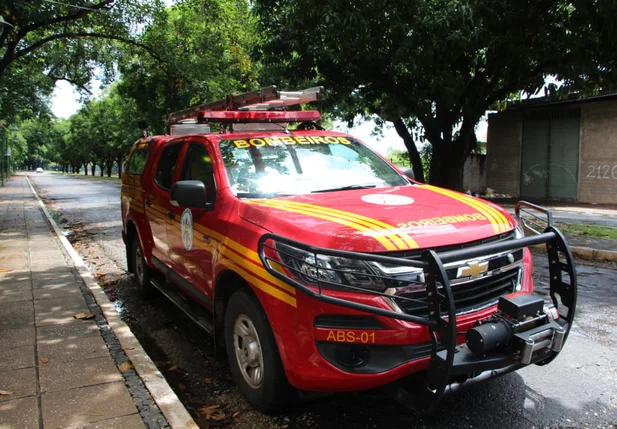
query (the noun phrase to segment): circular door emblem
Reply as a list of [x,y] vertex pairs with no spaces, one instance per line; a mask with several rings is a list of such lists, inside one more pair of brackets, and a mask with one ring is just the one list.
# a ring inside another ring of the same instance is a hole
[[395,205],[393,206],[413,204],[414,200],[413,199],[405,196],[388,194],[369,194],[361,197],[362,200],[369,203],[383,205]]
[[193,225],[192,214],[191,210],[187,208],[182,214],[181,219],[181,227],[182,241],[186,250],[189,251],[192,249],[193,239]]

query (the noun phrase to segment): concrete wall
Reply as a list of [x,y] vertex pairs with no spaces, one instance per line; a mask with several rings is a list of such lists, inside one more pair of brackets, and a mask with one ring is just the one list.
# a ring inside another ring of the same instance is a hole
[[579,178],[578,193],[578,201],[592,203],[617,203],[617,101],[605,101],[583,104],[581,114],[581,133]]
[[522,113],[516,112],[505,112],[489,115],[488,122],[486,170],[486,186],[492,188],[496,193],[509,194],[513,197],[520,197],[520,180],[522,133]]
[[463,191],[470,190],[474,195],[477,193],[484,193],[486,186],[486,155],[472,154],[465,160],[463,175]]

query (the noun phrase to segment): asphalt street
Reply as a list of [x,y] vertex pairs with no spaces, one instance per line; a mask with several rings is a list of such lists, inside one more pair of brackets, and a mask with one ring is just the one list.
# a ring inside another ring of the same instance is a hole
[[[91,181],[46,173],[29,176],[41,194],[69,234],[69,238],[103,284],[108,295],[125,320],[189,410],[195,410],[204,405],[221,405],[223,412],[235,416],[232,427],[245,428],[494,428],[570,427],[617,428],[617,318],[617,271],[586,265],[578,265],[579,302],[575,324],[563,353],[552,364],[543,367],[532,366],[447,398],[439,406],[436,412],[426,417],[416,417],[385,393],[379,390],[352,394],[340,394],[303,403],[286,413],[274,416],[265,416],[250,409],[233,384],[226,361],[217,361],[214,356],[212,341],[162,297],[147,301],[141,300],[125,271],[126,265],[121,230],[119,184],[101,181]],[[535,275],[538,292],[546,292],[548,270],[546,260],[539,254],[535,259]]]

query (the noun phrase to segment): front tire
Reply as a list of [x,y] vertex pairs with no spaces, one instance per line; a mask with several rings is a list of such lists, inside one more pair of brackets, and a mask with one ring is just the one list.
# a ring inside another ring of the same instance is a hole
[[233,378],[249,404],[254,408],[265,413],[281,410],[291,402],[294,391],[288,382],[284,371],[274,336],[264,313],[256,297],[244,290],[239,290],[232,295],[226,309],[224,326],[226,349]]
[[147,265],[138,236],[134,236],[132,244],[132,251],[134,272],[136,283],[140,296],[144,299],[152,298],[154,292],[154,288],[151,283],[152,273],[152,269]]

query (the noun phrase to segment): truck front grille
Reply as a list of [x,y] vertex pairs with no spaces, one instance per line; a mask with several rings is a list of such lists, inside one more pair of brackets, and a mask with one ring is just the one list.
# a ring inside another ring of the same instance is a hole
[[[455,305],[456,313],[461,314],[485,308],[496,304],[500,296],[514,292],[519,281],[520,267],[512,270],[463,283],[452,284],[452,291]],[[394,297],[399,306],[405,313],[422,317],[428,317],[427,296],[427,292],[424,287],[422,290],[408,291],[398,294]],[[400,297],[405,299],[396,299]]]

